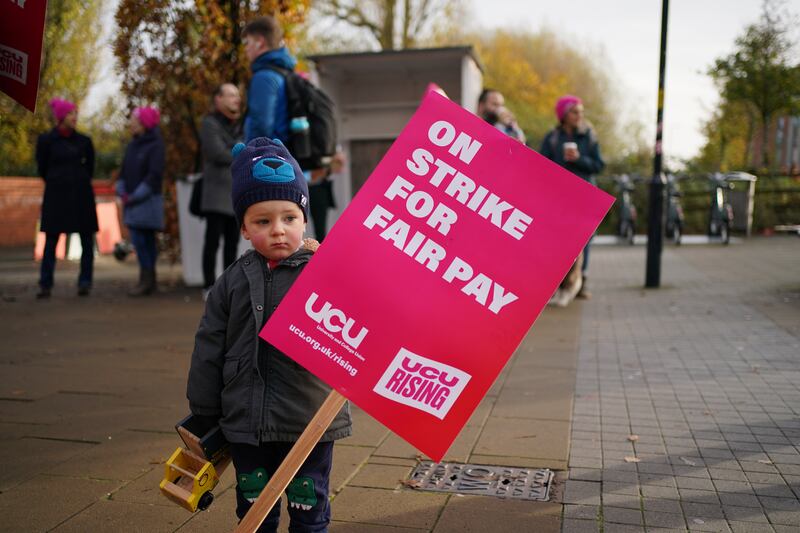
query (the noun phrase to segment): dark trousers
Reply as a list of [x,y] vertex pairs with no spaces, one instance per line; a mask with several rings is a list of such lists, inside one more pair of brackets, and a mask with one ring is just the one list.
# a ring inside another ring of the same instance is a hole
[[584,247],[583,252],[584,256],[583,261],[581,268],[581,274],[585,277],[588,271],[589,265],[589,261],[591,242],[593,239],[593,235]]
[[205,288],[211,287],[216,279],[216,260],[220,237],[224,237],[223,258],[224,269],[236,260],[238,249],[240,230],[235,217],[217,213],[207,213],[205,217],[206,221],[206,227],[202,261]]
[[329,208],[332,207],[332,192],[329,184],[323,183],[309,186],[309,198],[310,202],[309,209],[310,215],[313,222],[316,240],[322,242],[327,234],[327,217]]
[[129,228],[132,243],[136,251],[138,261],[142,270],[155,270],[158,253],[156,242],[156,230],[146,229]]
[[[48,289],[52,288],[54,281],[54,275],[56,260],[56,248],[61,233],[47,233],[41,264],[39,285],[43,288]],[[94,245],[94,232],[80,233],[82,250],[78,283],[78,287],[91,287],[93,275]]]
[[[290,520],[289,533],[327,533],[331,514],[329,502],[329,480],[332,463],[333,449],[334,442],[321,442],[316,445],[295,476],[286,491]],[[268,442],[257,446],[238,444],[231,444],[231,452],[237,478],[237,504],[236,513],[239,519],[243,518],[252,505],[248,498],[257,498],[266,481],[271,478],[292,447],[294,443]],[[273,533],[277,531],[280,517],[280,500],[273,507],[260,527],[257,533]]]

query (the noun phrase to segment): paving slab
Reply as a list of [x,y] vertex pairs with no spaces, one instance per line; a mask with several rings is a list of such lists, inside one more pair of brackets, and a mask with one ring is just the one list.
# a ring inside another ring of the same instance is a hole
[[428,492],[408,490],[381,490],[347,486],[333,500],[333,519],[340,521],[368,524],[398,526],[432,529],[435,525],[442,508],[450,496]]
[[[593,300],[584,303],[572,428],[573,446],[568,463],[579,479],[603,480],[622,475],[631,468],[620,460],[620,452],[635,458],[648,531],[662,528],[696,531],[770,531],[799,524],[800,504],[784,470],[800,461],[793,439],[797,416],[796,406],[800,385],[800,279],[795,272],[800,256],[798,243],[784,239],[753,239],[735,247],[665,248],[662,257],[662,288],[648,291],[630,282],[644,271],[643,256],[629,249],[601,250],[592,256]],[[619,506],[610,513],[633,517],[633,502],[603,488],[601,512]],[[640,438],[628,452],[610,441],[628,428]],[[589,453],[592,445],[603,451],[600,473],[586,468],[597,465],[597,455]]]
[[[151,505],[106,500],[96,502],[61,524],[51,531],[59,533],[84,533],[88,531],[136,531],[158,533],[165,533],[180,530],[190,530],[180,527],[192,517],[187,511],[176,506],[169,508],[159,508],[156,513]],[[210,510],[208,514],[216,512]]]
[[550,503],[540,503],[524,502],[485,497],[453,496],[448,501],[433,531],[435,533],[455,533],[466,532],[483,533],[487,531],[487,519],[491,516],[501,516],[503,521],[495,525],[505,531],[533,531],[544,533],[555,533],[561,530],[561,505]]
[[45,531],[53,529],[68,519],[82,512],[100,500],[105,498],[118,487],[119,483],[114,481],[81,479],[31,474],[28,481],[0,494],[0,512],[3,516],[3,527],[8,531]]

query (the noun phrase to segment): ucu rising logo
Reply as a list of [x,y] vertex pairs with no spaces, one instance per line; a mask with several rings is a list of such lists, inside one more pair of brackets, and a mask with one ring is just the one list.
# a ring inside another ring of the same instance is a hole
[[440,419],[445,417],[470,380],[470,375],[454,367],[423,357],[403,348],[401,348],[374,388],[374,392],[389,399],[429,413]]
[[366,327],[361,327],[358,333],[354,334],[355,321],[351,318],[348,318],[342,310],[334,308],[331,303],[326,301],[319,309],[315,311],[314,307],[318,299],[318,294],[312,292],[307,301],[305,306],[305,310],[308,316],[323,327],[329,332],[335,334],[340,333],[343,340],[354,349],[357,349],[369,331]]

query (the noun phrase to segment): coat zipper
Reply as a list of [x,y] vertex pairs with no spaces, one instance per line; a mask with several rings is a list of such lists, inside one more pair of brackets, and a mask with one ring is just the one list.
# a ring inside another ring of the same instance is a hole
[[[266,415],[268,408],[268,386],[267,382],[269,374],[269,346],[265,344],[264,358],[265,362],[264,366],[265,374],[262,378],[264,386],[263,396],[261,410],[261,421],[259,431],[259,445],[264,441]],[[265,291],[264,314],[266,314],[271,307],[272,295],[272,282],[273,276],[272,272],[267,264],[265,264],[264,275]],[[260,345],[262,341],[259,336],[257,341]],[[261,328],[267,320],[262,320]]]

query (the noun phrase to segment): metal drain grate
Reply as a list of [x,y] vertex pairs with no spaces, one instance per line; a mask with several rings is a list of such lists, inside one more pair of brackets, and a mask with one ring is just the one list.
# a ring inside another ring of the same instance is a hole
[[420,490],[489,496],[512,499],[545,501],[549,499],[550,488],[554,473],[548,469],[535,469],[514,467],[451,463],[436,463],[429,461],[423,461],[414,469],[407,485]]

